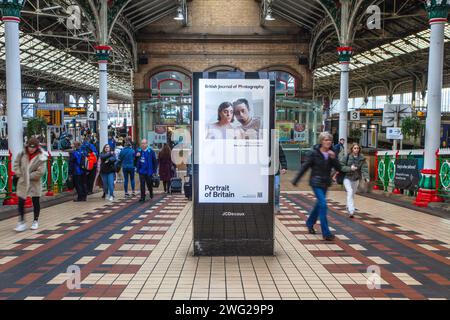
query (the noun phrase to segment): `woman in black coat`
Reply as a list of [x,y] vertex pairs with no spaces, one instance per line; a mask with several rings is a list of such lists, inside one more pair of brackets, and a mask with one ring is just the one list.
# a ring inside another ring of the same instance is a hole
[[308,169],[311,168],[310,184],[317,199],[316,205],[311,212],[306,223],[309,233],[315,234],[314,226],[319,216],[322,230],[322,235],[325,240],[332,241],[335,237],[329,230],[327,218],[327,209],[326,194],[328,187],[332,184],[331,174],[332,168],[341,171],[341,166],[336,155],[331,149],[333,137],[328,132],[324,132],[319,135],[319,145],[314,146],[313,150],[308,153],[304,162],[292,183],[295,186]]

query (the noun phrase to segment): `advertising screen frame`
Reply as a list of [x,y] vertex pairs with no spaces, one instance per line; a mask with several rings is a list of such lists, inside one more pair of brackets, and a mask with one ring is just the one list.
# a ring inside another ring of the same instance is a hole
[[[275,91],[276,77],[274,73],[268,72],[198,72],[193,74],[193,133],[193,153],[194,157],[193,168],[193,230],[194,256],[227,256],[231,255],[246,256],[261,256],[274,254],[274,235],[275,231],[274,208],[274,174],[268,174],[268,203],[207,203],[199,201],[199,173],[201,169],[196,159],[199,159],[199,97],[200,92],[199,87],[200,79],[268,79],[270,84],[269,105],[269,129],[275,129]],[[268,140],[268,147],[269,155],[273,155],[273,140],[271,135]]]

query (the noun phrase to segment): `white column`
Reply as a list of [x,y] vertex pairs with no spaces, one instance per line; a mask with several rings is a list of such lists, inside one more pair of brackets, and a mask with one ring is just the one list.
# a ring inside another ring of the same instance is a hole
[[339,120],[339,139],[345,139],[345,152],[347,152],[347,142],[348,120],[348,107],[349,85],[349,62],[341,62],[340,67],[341,65],[340,97]]
[[107,94],[107,61],[100,60],[99,63],[99,103],[100,107],[99,118],[99,149],[102,150],[103,146],[108,143],[108,117]]
[[440,142],[441,112],[441,100],[442,92],[443,70],[444,42],[444,37],[445,19],[436,19],[436,21],[431,20],[430,23],[431,31],[429,55],[428,80],[428,94],[427,92],[428,101],[427,114],[425,132],[425,148],[424,169],[436,169],[436,160],[435,151],[439,148]]
[[3,17],[5,32],[6,75],[7,107],[8,135],[8,147],[12,154],[14,160],[15,156],[23,149],[23,129],[21,104],[22,100],[21,85],[20,53],[19,46],[19,26],[20,18],[14,17]]

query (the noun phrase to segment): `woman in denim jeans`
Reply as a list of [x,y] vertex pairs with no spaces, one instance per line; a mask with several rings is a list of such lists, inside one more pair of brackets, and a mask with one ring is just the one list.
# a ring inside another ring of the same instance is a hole
[[128,192],[128,180],[131,184],[132,193],[131,195],[133,198],[136,194],[135,193],[135,159],[136,153],[132,146],[132,141],[129,139],[126,140],[125,147],[121,151],[119,155],[119,159],[122,164],[122,168],[124,179],[124,185],[125,197],[130,197],[130,194]]
[[322,132],[319,136],[319,145],[314,146],[312,151],[309,152],[306,156],[306,160],[300,169],[298,173],[292,182],[295,187],[298,182],[308,169],[311,168],[310,184],[317,199],[316,205],[311,212],[306,223],[309,234],[315,234],[314,224],[316,223],[318,216],[320,220],[323,238],[328,241],[332,241],[335,237],[329,230],[327,218],[327,211],[326,192],[332,181],[331,176],[331,171],[334,167],[337,171],[341,171],[341,166],[335,154],[331,149],[333,137],[327,132]]
[[105,198],[110,201],[114,201],[114,189],[115,169],[115,165],[116,159],[115,155],[110,146],[107,143],[103,148],[102,152],[100,156],[101,161],[100,172],[103,183],[103,189],[105,194]]

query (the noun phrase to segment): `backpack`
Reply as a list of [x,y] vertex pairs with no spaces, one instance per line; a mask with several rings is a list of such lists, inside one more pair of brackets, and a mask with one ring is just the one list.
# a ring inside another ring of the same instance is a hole
[[93,151],[90,151],[85,159],[86,164],[85,164],[87,172],[93,170],[97,162],[97,157]]
[[[347,173],[341,172],[340,171],[336,177],[336,181],[338,184],[342,185],[346,174]],[[346,160],[346,165],[348,165],[349,155],[348,153]]]

